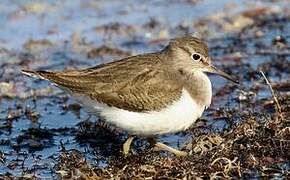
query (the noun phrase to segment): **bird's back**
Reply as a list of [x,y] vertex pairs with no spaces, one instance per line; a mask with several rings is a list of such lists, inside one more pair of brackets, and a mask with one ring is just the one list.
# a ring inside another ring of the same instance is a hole
[[162,62],[157,53],[151,53],[153,54],[148,54],[129,57],[121,60],[96,66],[95,67],[81,70],[70,70],[58,72],[38,71],[28,71],[24,70],[23,72],[29,75],[36,76],[50,81],[60,87],[71,92],[73,94],[79,94],[87,96],[94,100],[101,102],[107,105],[138,112],[145,111],[160,110],[178,100],[181,95],[182,85],[168,69],[162,67]]

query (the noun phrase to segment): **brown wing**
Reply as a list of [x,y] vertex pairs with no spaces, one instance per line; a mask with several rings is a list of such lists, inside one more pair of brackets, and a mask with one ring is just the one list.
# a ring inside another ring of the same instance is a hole
[[76,93],[88,96],[92,99],[106,104],[110,106],[113,106],[131,111],[140,112],[144,112],[154,110],[160,110],[177,100],[178,100],[181,95],[182,85],[175,80],[173,75],[165,70],[161,70],[156,68],[158,61],[147,61],[148,56],[141,56],[131,59],[127,59],[78,71],[71,70],[73,71],[58,72],[54,73],[50,72],[38,71],[37,74],[38,75],[53,82],[61,87],[68,89],[74,93]]

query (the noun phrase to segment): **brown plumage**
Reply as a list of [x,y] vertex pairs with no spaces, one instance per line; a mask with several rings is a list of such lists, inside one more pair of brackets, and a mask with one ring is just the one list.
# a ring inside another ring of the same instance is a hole
[[[73,94],[85,95],[96,101],[112,106],[131,111],[138,112],[157,111],[166,107],[179,99],[181,95],[182,88],[186,88],[194,98],[198,100],[198,103],[205,104],[209,103],[204,101],[209,98],[200,90],[196,89],[198,86],[194,75],[194,71],[205,66],[211,65],[208,56],[208,49],[205,43],[198,39],[193,37],[184,37],[172,40],[166,48],[159,52],[134,56],[123,59],[113,62],[96,66],[95,67],[81,70],[69,70],[60,72],[34,71],[23,70],[24,73],[33,76],[37,76],[50,81]],[[200,62],[192,62],[191,53],[198,53],[201,57]]]
[[74,93],[88,96],[92,99],[106,104],[112,106],[136,112],[156,110],[160,110],[175,101],[180,97],[182,86],[182,84],[175,80],[173,73],[164,68],[160,68],[162,61],[154,54],[147,54],[127,58],[122,60],[82,70],[71,70],[60,72],[36,71],[32,71],[22,70],[26,73],[35,75],[48,80],[61,87]]

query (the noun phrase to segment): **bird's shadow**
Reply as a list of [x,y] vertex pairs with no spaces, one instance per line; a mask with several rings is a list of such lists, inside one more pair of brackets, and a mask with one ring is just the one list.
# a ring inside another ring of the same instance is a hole
[[[75,136],[76,141],[78,142],[80,146],[88,147],[90,152],[96,156],[107,158],[118,157],[123,156],[122,151],[123,144],[126,140],[128,138],[128,134],[120,130],[115,128],[108,125],[103,121],[99,121],[93,122],[86,120],[78,124],[78,128],[77,132]],[[149,144],[141,138],[135,138],[132,144],[131,148],[133,152],[140,152],[144,151]]]

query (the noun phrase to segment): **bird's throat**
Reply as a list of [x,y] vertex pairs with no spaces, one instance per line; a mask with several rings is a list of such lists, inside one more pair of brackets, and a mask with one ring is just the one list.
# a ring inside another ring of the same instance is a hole
[[199,106],[207,108],[210,105],[212,96],[212,86],[210,81],[207,75],[200,71],[196,71],[191,73],[186,76],[184,84],[185,88],[187,89],[191,96],[196,102]]

